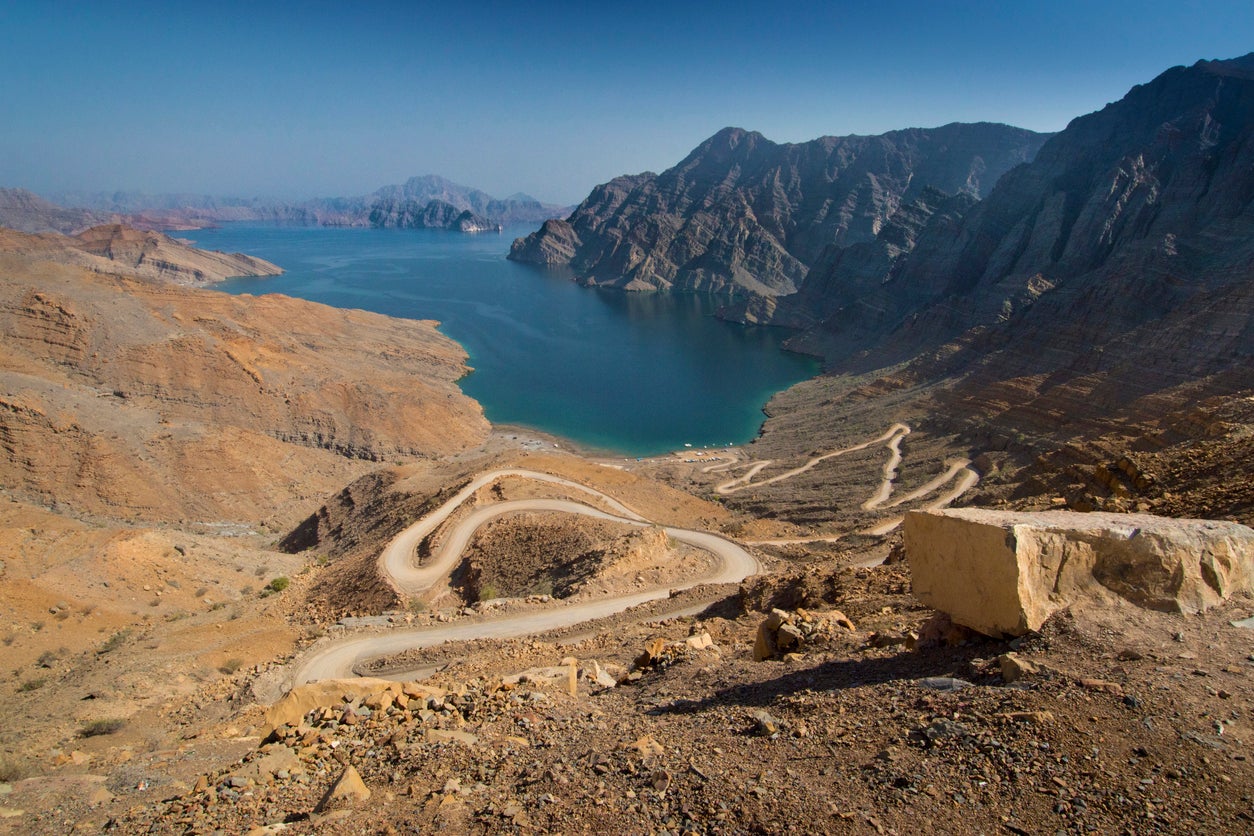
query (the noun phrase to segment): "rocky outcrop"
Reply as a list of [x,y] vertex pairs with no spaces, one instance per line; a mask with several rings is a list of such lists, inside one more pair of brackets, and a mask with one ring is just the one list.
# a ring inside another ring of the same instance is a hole
[[772,298],[796,292],[811,267],[829,245],[845,246],[872,241],[901,206],[917,200],[928,187],[982,197],[1004,171],[1031,158],[1047,136],[1007,126],[951,124],[940,128],[897,131],[879,136],[826,137],[803,144],[775,144],[758,133],[728,127],[706,141],[677,166],[662,173],[620,177],[596,188],[571,216],[514,243],[510,258],[542,264],[568,264],[583,283],[633,290],[665,289]]
[[492,231],[499,232],[502,226],[467,209],[459,211],[457,207],[444,201],[434,199],[424,204],[414,200],[396,199],[382,199],[372,205],[369,214],[369,226],[377,228],[418,229],[444,229],[472,233]]
[[1019,635],[1039,629],[1048,617],[1060,609],[1122,598],[1140,606],[1161,611],[1192,613],[1202,612],[1238,592],[1254,591],[1254,530],[1235,523],[1199,520],[1180,520],[1141,514],[1050,512],[1010,512],[975,509],[909,512],[904,523],[905,546],[916,598],[949,616],[956,622],[990,636]]
[[26,235],[0,229],[0,251],[27,254],[40,260],[80,266],[104,273],[121,273],[134,278],[184,285],[200,285],[218,282],[231,277],[280,275],[283,269],[267,261],[244,254],[232,254],[198,249],[158,232],[137,230],[117,223],[92,228],[72,237],[54,234]]
[[230,277],[280,275],[283,269],[263,259],[244,254],[203,250],[188,245],[156,231],[140,231],[121,225],[106,225],[90,229],[76,236],[79,249],[90,254],[106,258],[112,263],[109,269],[135,276],[184,285],[200,285],[218,282]]

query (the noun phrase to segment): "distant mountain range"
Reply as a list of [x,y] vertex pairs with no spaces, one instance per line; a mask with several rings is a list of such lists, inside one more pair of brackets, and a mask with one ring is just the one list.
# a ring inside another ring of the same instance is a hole
[[135,227],[153,229],[192,229],[229,221],[260,220],[303,225],[420,228],[444,228],[467,232],[498,231],[503,225],[539,222],[568,213],[569,208],[542,203],[523,193],[501,199],[434,175],[409,178],[404,184],[385,186],[365,196],[324,198],[293,202],[183,194],[147,194],[136,192],[69,192],[52,195],[53,203],[20,189],[0,189],[0,225],[29,232],[55,231],[70,234],[103,223],[124,221]]

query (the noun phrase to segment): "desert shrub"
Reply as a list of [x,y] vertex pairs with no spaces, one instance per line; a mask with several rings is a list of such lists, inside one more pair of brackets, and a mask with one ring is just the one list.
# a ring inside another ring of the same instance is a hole
[[98,736],[113,734],[121,730],[126,723],[123,719],[104,719],[91,721],[83,725],[79,730],[79,736],[84,738]]
[[272,592],[276,593],[284,590],[289,586],[290,582],[288,578],[284,576],[280,576],[271,580],[267,587]]
[[57,655],[53,651],[49,650],[44,652],[37,658],[37,664],[43,667],[50,667],[52,663],[57,660]]
[[17,688],[18,692],[28,692],[36,690],[43,687],[46,683],[47,679],[43,677],[38,677],[21,683]]
[[30,776],[31,771],[25,763],[11,756],[0,756],[0,783],[12,783],[23,779]]
[[229,675],[233,674],[243,666],[243,660],[237,657],[234,657],[227,660],[221,665],[219,667],[219,671],[224,674]]
[[482,586],[479,591],[478,596],[478,601],[485,601],[494,599],[499,597],[499,593],[495,585],[489,583]]
[[131,635],[131,630],[128,628],[113,634],[102,646],[98,652],[100,654],[105,654],[113,651],[122,646]]

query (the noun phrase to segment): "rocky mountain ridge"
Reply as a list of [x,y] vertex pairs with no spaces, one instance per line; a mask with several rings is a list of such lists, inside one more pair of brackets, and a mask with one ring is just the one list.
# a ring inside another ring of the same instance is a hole
[[[437,227],[479,232],[478,227],[540,221],[566,213],[567,208],[543,203],[521,192],[503,200],[435,175],[410,177],[405,183],[384,186],[365,196],[320,198],[294,202],[256,198],[249,199],[188,194],[152,195],[134,192],[93,193],[89,192],[70,192],[53,196],[62,205],[84,206],[91,213],[106,213],[114,219],[125,216],[132,225],[159,229],[198,228],[229,221],[260,221],[317,226],[384,226],[402,205],[409,216],[420,215],[433,200],[451,206],[456,210],[449,224]],[[377,214],[386,221],[377,225],[371,218]],[[24,231],[45,231],[45,227],[37,226]],[[418,204],[417,212],[409,204]],[[437,216],[445,210],[433,211]],[[470,213],[464,220],[459,216]]]
[[617,178],[596,188],[568,218],[547,221],[539,231],[515,242],[509,258],[533,263],[570,265],[581,282],[630,290],[672,290],[764,297],[794,294],[826,247],[871,242],[891,217],[930,188],[982,197],[1005,171],[1033,157],[1048,136],[1004,125],[955,123],[932,129],[909,129],[876,136],[825,137],[801,144],[776,144],[758,133],[728,127],[707,140],[676,166],[658,175],[650,173]]
[[53,232],[72,235],[98,225],[117,222],[120,216],[115,213],[69,208],[52,203],[27,190],[19,188],[0,188],[0,227],[27,233]]
[[946,397],[946,410],[999,417],[1023,431],[1067,434],[1085,417],[1112,425],[1134,416],[1159,414],[1182,398],[1243,391],[1254,383],[1254,77],[1253,56],[1171,69],[1098,112],[1077,119],[1044,146],[1034,162],[1007,173],[987,198],[961,215],[923,230],[915,247],[882,272],[859,275],[839,257],[798,297],[822,300],[822,323],[794,339],[793,345],[829,357],[834,367],[853,369],[887,365],[912,358],[912,380],[963,379]]

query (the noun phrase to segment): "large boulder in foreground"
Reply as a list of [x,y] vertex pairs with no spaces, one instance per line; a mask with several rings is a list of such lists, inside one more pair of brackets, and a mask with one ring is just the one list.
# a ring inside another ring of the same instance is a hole
[[1199,613],[1238,592],[1254,589],[1254,529],[1232,522],[1175,519],[1139,514],[998,511],[978,509],[909,512],[904,523],[905,550],[912,574],[914,594],[925,604],[948,614],[954,621],[991,636],[1019,635],[1036,630],[1057,610],[1090,601],[1107,602],[1117,596],[1149,609],[1186,613]]

